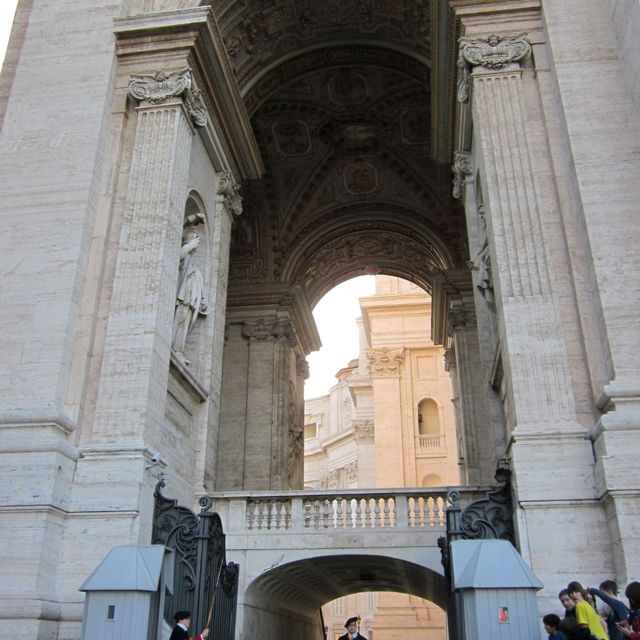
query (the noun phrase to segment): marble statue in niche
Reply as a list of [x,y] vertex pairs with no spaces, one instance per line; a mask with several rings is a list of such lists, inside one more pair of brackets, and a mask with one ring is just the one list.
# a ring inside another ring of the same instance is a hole
[[208,309],[204,295],[204,277],[195,260],[194,256],[201,242],[201,236],[191,228],[204,223],[204,216],[201,212],[187,216],[185,220],[182,245],[180,252],[180,264],[175,306],[172,340],[171,348],[177,360],[186,366],[191,365],[185,354],[185,350],[188,336],[199,317],[207,315]]

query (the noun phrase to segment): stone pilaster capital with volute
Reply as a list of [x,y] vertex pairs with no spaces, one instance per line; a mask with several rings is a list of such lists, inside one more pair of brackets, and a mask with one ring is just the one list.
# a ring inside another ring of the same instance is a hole
[[222,197],[223,203],[225,208],[230,215],[237,216],[241,215],[243,211],[242,198],[239,192],[241,187],[236,181],[233,175],[230,171],[223,171],[218,174],[218,183],[217,194]]
[[151,105],[161,105],[173,98],[178,97],[182,99],[185,109],[194,125],[199,127],[206,126],[208,118],[208,112],[205,106],[200,92],[194,83],[191,71],[189,68],[169,73],[159,69],[153,74],[132,75],[128,87],[128,94],[139,103],[145,102]]
[[509,65],[520,62],[531,53],[531,45],[525,33],[514,36],[505,37],[494,34],[484,37],[470,38],[462,36],[459,40],[458,75],[457,97],[459,102],[464,103],[468,101],[470,72],[473,67],[482,67],[488,70],[494,71],[503,69]]

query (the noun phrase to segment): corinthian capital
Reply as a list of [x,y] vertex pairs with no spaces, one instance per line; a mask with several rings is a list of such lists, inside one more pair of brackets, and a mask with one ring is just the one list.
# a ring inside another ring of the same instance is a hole
[[518,62],[526,57],[531,52],[531,46],[526,34],[504,38],[494,34],[483,38],[474,38],[460,37],[460,43],[458,63],[458,78],[457,97],[459,102],[467,102],[469,94],[469,84],[470,68],[480,66],[493,70],[501,69],[509,64]]
[[190,68],[178,72],[168,73],[160,70],[153,74],[133,75],[128,87],[128,92],[130,96],[139,102],[145,101],[154,105],[162,104],[174,97],[181,97],[192,122],[197,126],[203,126],[207,123],[208,113],[203,101],[199,90],[195,87]]
[[219,178],[217,193],[223,197],[224,205],[229,213],[238,216],[243,213],[242,198],[239,192],[241,187],[236,182],[231,172],[226,171],[218,174],[218,180]]

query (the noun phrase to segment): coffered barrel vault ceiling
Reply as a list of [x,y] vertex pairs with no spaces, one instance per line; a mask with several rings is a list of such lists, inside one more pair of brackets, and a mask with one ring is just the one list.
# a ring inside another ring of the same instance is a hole
[[247,0],[212,4],[262,153],[266,174],[259,180],[244,186],[244,214],[234,230],[231,264],[231,281],[286,282],[304,287],[313,302],[338,282],[360,273],[388,273],[409,278],[429,288],[431,273],[464,261],[462,215],[456,201],[452,201],[450,164],[433,161],[432,95],[434,75],[447,70],[432,70],[432,23],[436,14],[429,0]]

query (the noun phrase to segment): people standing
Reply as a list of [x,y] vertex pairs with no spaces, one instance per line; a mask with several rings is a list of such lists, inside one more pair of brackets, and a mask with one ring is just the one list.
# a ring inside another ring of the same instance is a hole
[[564,589],[559,592],[558,597],[565,610],[564,618],[575,618],[575,603],[569,594],[568,589]]
[[358,626],[359,617],[350,617],[346,622],[344,626],[348,631],[344,635],[340,636],[339,640],[368,640],[359,633]]
[[592,635],[601,640],[607,640],[607,633],[603,622],[594,607],[589,604],[588,599],[588,595],[586,591],[578,581],[571,581],[567,588],[569,594],[576,604],[575,605],[576,620],[581,627],[587,628]]
[[587,589],[588,592],[597,597],[604,603],[604,607],[599,611],[600,615],[605,619],[609,636],[609,640],[623,640],[624,635],[617,625],[618,622],[626,621],[629,615],[629,610],[623,602],[617,599],[617,586],[615,581],[607,580],[600,583],[599,588],[591,588]]
[[616,625],[624,636],[633,640],[640,640],[640,582],[635,581],[628,584],[625,590],[625,595],[628,599],[630,612],[627,621],[621,622]]
[[548,640],[566,640],[566,636],[559,630],[560,624],[560,618],[555,614],[551,613],[544,616],[543,619],[543,624],[545,629],[548,634]]
[[189,635],[188,630],[191,624],[191,613],[188,611],[178,611],[174,616],[174,620],[176,623],[171,633],[170,640],[204,640],[208,637],[209,629],[205,628],[200,634],[191,639]]

